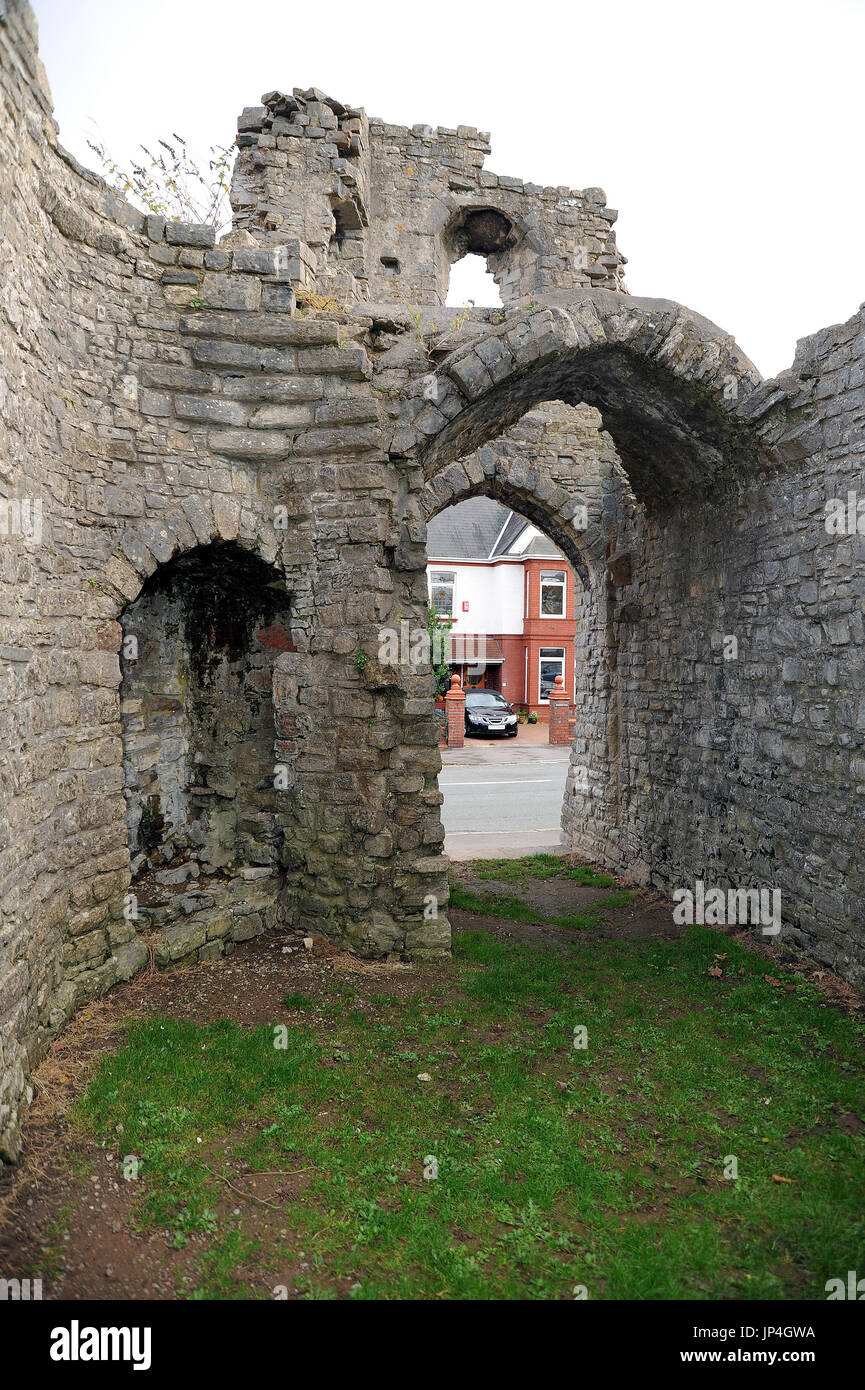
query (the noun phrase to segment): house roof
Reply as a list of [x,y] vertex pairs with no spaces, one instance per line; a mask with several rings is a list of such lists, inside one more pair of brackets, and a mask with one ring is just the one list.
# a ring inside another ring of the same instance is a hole
[[528,524],[526,520],[511,510],[503,530],[497,540],[494,553],[497,556],[506,554],[524,530]]
[[485,496],[477,496],[446,508],[429,521],[427,531],[427,554],[429,559],[472,559],[481,560],[490,558],[497,539],[509,516],[509,509],[493,499]]
[[544,533],[533,537],[521,554],[525,556],[532,556],[538,558],[545,558],[564,559],[563,553]]
[[[513,553],[513,547],[530,523],[523,517],[488,496],[477,496],[445,508],[429,521],[427,531],[427,556],[429,561],[499,559]],[[518,554],[555,558],[561,557],[562,553],[545,535],[538,535]]]

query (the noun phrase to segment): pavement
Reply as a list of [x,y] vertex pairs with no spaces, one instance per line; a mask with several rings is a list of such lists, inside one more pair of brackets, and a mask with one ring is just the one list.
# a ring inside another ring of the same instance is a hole
[[462,749],[442,749],[443,768],[439,776],[439,787],[444,795],[442,818],[445,829],[445,852],[454,860],[496,857],[516,857],[533,852],[561,852],[560,819],[570,753],[569,747],[551,747],[546,741],[546,727],[543,743],[523,741],[524,725],[516,739],[499,738],[495,740],[470,738]]

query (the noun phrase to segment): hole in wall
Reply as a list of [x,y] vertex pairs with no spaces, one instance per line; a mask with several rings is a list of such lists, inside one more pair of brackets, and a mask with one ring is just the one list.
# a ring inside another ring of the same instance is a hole
[[505,215],[494,209],[480,209],[469,211],[463,219],[457,237],[467,253],[485,256],[502,251],[512,244],[513,224]]
[[468,253],[451,266],[449,286],[445,303],[447,307],[465,307],[471,305],[478,307],[502,307],[502,301],[498,286],[492,274],[488,271],[485,256]]

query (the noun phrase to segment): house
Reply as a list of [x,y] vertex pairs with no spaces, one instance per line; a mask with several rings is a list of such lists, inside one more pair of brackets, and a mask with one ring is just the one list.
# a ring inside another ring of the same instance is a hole
[[574,700],[575,577],[562,552],[534,525],[490,497],[478,496],[442,510],[429,522],[427,536],[429,601],[443,619],[451,619],[448,662],[460,675],[465,689],[481,686],[499,690],[511,703],[546,720],[549,715],[548,693],[559,673],[563,676],[564,690]]

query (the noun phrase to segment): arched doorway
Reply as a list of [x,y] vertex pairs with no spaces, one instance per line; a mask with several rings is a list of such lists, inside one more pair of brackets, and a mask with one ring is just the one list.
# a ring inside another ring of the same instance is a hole
[[[567,719],[551,721],[551,690],[566,700],[568,713],[575,708],[577,685],[584,691],[588,633],[584,622],[588,611],[583,580],[544,530],[491,495],[480,493],[442,509],[430,518],[427,529],[427,574],[431,622],[439,639],[442,660],[433,660],[437,698],[444,733],[439,788],[444,795],[445,852],[454,860],[559,852],[563,803],[571,753]],[[455,675],[465,704],[463,728],[455,727],[444,711],[455,707],[444,695]]]
[[[664,844],[687,831],[680,743],[693,707],[670,693],[670,637],[692,621],[677,596],[665,601],[669,564],[674,588],[686,565],[678,556],[693,526],[711,515],[720,521],[730,497],[757,470],[757,444],[744,402],[760,377],[729,336],[681,306],[594,290],[552,295],[496,323],[442,339],[434,373],[424,375],[404,411],[394,442],[423,469],[427,514],[476,490],[497,489],[559,544],[593,557],[599,654],[589,720],[575,726],[572,772],[588,777],[588,794],[575,799],[567,828],[572,848],[611,869],[626,869],[639,881],[670,879]],[[591,407],[613,456],[609,487],[602,483],[579,529],[575,518],[585,502],[580,460],[571,450],[545,450],[540,429],[535,457],[514,458],[505,441],[520,422],[554,402],[579,409]],[[701,619],[682,641],[683,687],[692,683],[687,655],[706,640]],[[682,854],[694,862],[690,843]]]
[[[618,861],[620,717],[616,668],[617,614],[610,587],[607,559],[615,543],[615,529],[605,525],[615,499],[630,498],[628,482],[596,410],[552,401],[532,410],[482,450],[431,476],[420,498],[427,529],[427,571],[423,599],[432,595],[432,575],[456,576],[450,598],[457,611],[456,634],[467,633],[473,654],[488,620],[482,612],[476,622],[460,568],[444,551],[460,544],[437,535],[440,519],[470,499],[484,515],[469,517],[463,529],[495,524],[487,509],[509,523],[503,535],[492,537],[492,550],[516,550],[496,567],[521,572],[518,623],[511,618],[505,626],[519,627],[521,669],[509,676],[506,693],[526,720],[534,713],[539,724],[521,723],[512,749],[526,749],[509,762],[565,758],[562,768],[537,770],[542,792],[550,799],[549,776],[555,776],[555,804],[544,802],[544,817],[524,820],[534,850],[562,842],[582,856],[616,867]],[[572,737],[563,754],[550,754],[548,733],[549,687],[557,673],[563,676]],[[486,670],[484,684],[500,684],[504,675]],[[561,606],[570,626],[564,637],[556,609]],[[503,626],[487,634],[508,644]],[[482,830],[466,821],[463,830]],[[502,794],[521,795],[519,786]],[[464,615],[462,606],[468,596],[469,612]],[[470,735],[468,747],[478,749]]]

